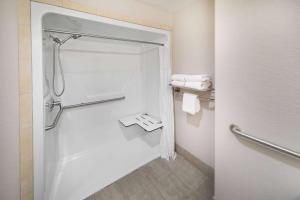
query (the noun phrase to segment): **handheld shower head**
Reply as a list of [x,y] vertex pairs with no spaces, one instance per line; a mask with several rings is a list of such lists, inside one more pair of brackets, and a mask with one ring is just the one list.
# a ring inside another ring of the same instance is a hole
[[[50,36],[50,37],[56,44],[57,45],[53,44],[53,69],[52,86],[54,95],[58,97],[62,95],[64,93],[65,89],[65,82],[63,70],[61,62],[60,53],[61,46],[70,39],[77,39],[81,37],[81,35],[79,34],[71,34],[65,38],[61,40],[58,38],[51,35]],[[61,91],[57,91],[57,89],[55,86],[55,82],[56,74],[55,72],[57,67],[56,64],[56,57],[58,60],[58,66],[60,70],[62,82],[62,89]],[[55,55],[55,49],[57,49],[57,58]]]

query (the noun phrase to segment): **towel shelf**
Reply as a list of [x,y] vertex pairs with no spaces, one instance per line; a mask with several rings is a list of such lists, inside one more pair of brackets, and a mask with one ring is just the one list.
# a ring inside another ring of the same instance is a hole
[[170,86],[171,86],[176,90],[184,89],[185,90],[190,90],[196,92],[209,92],[214,91],[214,88],[211,87],[205,90],[200,90],[192,88],[181,86],[173,86],[171,83]]
[[[173,89],[174,92],[180,92],[182,90],[187,90],[191,91],[195,93],[202,93],[198,95],[198,97],[200,100],[215,101],[215,99],[214,95],[215,89],[211,87],[206,90],[198,90],[191,88],[184,87],[174,86],[171,84],[169,84]],[[210,95],[210,97],[206,97],[209,93]]]

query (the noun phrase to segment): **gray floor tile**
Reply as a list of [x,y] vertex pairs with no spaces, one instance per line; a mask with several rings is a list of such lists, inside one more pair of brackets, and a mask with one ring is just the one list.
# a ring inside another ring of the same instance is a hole
[[124,196],[117,188],[116,184],[114,184],[116,183],[112,184],[106,187],[100,191],[95,194],[94,197],[95,195],[95,200],[125,200]]
[[173,174],[171,174],[168,176],[157,178],[149,176],[151,177],[149,177],[158,190],[160,191],[163,196],[165,200],[181,200],[185,199],[184,197],[188,196],[192,191],[177,177]]
[[161,159],[157,159],[151,162],[105,188],[90,197],[86,200],[211,200],[213,193],[213,180],[203,173],[197,168],[180,156],[178,156],[176,160],[169,162]]
[[214,193],[213,188],[214,188],[213,186],[213,182],[209,180],[206,181],[202,184],[195,190],[194,191],[193,195],[197,197],[200,200],[211,200]]
[[95,200],[95,198],[94,194],[85,199],[86,200]]
[[168,164],[168,161],[160,159],[157,159],[153,161],[144,166],[139,169],[140,170],[144,171],[146,174],[150,174],[156,178],[158,178],[165,177],[171,174],[171,171]]
[[203,174],[199,169],[184,159],[184,158],[180,156],[179,155],[175,161],[171,161],[169,165],[173,173],[183,182],[192,190],[194,190],[196,189],[208,179],[208,177]]
[[135,172],[127,176],[116,182],[116,184],[126,199],[131,200],[151,200],[155,199],[159,200],[163,200],[161,195],[157,189],[148,181],[145,180],[143,176],[136,171]]

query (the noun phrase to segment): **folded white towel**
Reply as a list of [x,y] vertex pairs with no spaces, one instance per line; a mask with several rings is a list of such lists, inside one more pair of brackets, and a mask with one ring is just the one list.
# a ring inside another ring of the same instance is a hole
[[186,75],[184,74],[176,74],[172,75],[171,79],[174,81],[185,81],[185,79]]
[[194,115],[198,112],[200,111],[200,102],[197,95],[188,93],[184,93],[183,95],[183,99],[182,108],[183,111],[188,113]]
[[207,82],[212,80],[210,75],[206,74],[202,74],[200,75],[187,75],[185,76],[185,80],[191,82]]
[[183,81],[174,81],[174,79],[171,83],[172,86],[179,87],[184,87],[185,86],[185,82]]
[[211,82],[185,82],[185,87],[188,88],[194,89],[196,90],[200,90],[204,91],[209,89],[212,84]]

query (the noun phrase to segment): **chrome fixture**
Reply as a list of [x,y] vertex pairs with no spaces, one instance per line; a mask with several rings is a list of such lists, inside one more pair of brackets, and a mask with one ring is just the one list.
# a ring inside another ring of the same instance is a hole
[[231,132],[236,135],[242,137],[259,144],[263,146],[267,147],[275,151],[300,159],[300,153],[294,151],[284,147],[278,145],[255,137],[247,134],[242,131],[237,125],[231,124],[230,127]]
[[116,98],[102,100],[98,101],[89,102],[85,103],[81,103],[72,105],[64,106],[61,105],[61,102],[57,101],[54,101],[51,103],[45,105],[50,108],[53,107],[58,106],[59,108],[59,110],[52,124],[49,125],[45,127],[45,131],[51,130],[52,129],[56,127],[63,111],[67,109],[75,108],[92,105],[109,102],[114,101],[121,100],[125,99],[125,96],[120,97]]
[[51,130],[51,129],[55,128],[59,120],[64,108],[62,107],[61,102],[56,102],[58,103],[54,106],[58,106],[59,108],[59,110],[52,124],[45,127],[45,131]]
[[[65,82],[64,73],[62,67],[60,51],[62,45],[72,38],[73,39],[77,39],[81,37],[81,35],[77,34],[72,34],[67,37],[63,39],[59,39],[58,37],[55,37],[51,35],[48,36],[53,40],[53,62],[52,82],[52,87],[54,95],[57,97],[61,96],[64,93],[65,89]],[[62,81],[62,90],[59,92],[55,85],[56,71],[56,64],[58,63],[59,68]],[[56,47],[57,49],[57,57],[56,54]],[[56,56],[58,61],[59,62],[56,62]]]
[[189,90],[193,92],[194,93],[201,93],[198,96],[199,100],[214,101],[215,101],[215,89],[213,88],[212,87],[206,90],[198,90],[191,88],[184,87],[172,86],[172,84],[169,84],[173,89],[174,92],[180,92],[182,90]]
[[69,36],[63,39],[62,40],[57,37],[55,37],[51,35],[48,36],[56,43],[60,45],[62,45],[70,39],[72,38],[73,39],[77,39],[81,37],[81,35],[79,34],[70,34]]
[[137,40],[121,38],[106,36],[92,34],[86,33],[79,33],[68,31],[59,30],[49,29],[43,29],[44,32],[55,33],[63,34],[74,35],[80,35],[80,36],[96,38],[102,39],[113,40],[129,42],[139,43],[155,45],[164,46],[164,44],[162,43],[152,42]]
[[50,111],[52,111],[56,105],[57,106],[60,105],[60,101],[56,101],[52,98],[51,98],[49,103],[46,103],[46,107],[48,107]]

